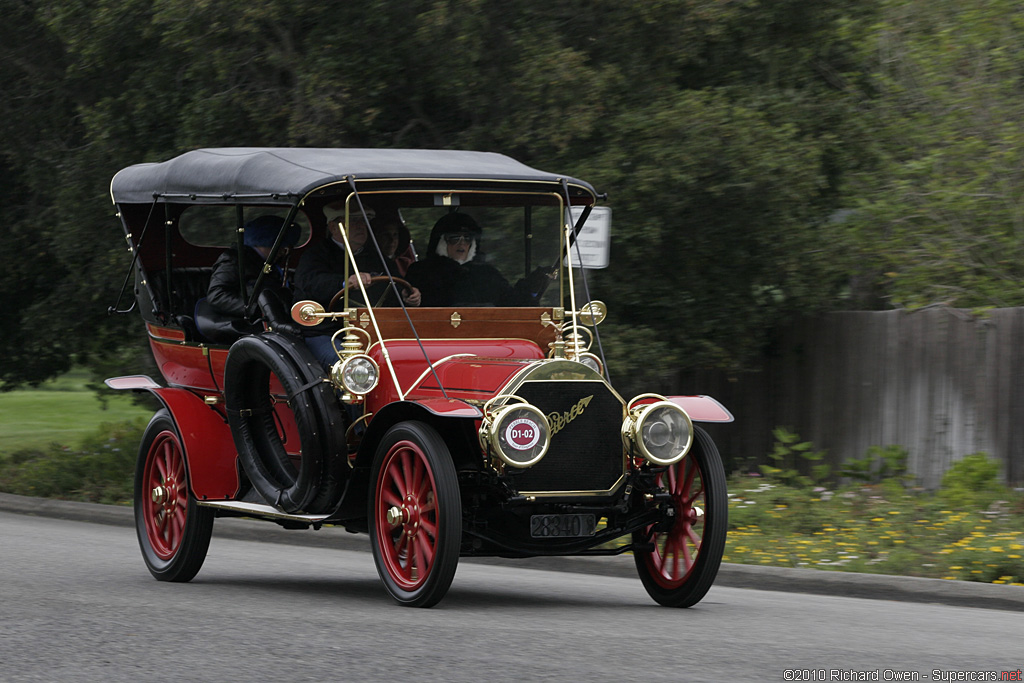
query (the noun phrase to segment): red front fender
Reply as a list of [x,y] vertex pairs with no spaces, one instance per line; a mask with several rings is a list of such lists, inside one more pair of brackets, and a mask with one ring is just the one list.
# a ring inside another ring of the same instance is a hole
[[726,423],[734,421],[734,416],[720,403],[712,397],[704,395],[697,395],[693,396],[669,396],[667,399],[683,408],[694,422],[707,422]]
[[459,399],[430,398],[405,401],[396,401],[387,405],[373,416],[361,441],[355,465],[369,467],[375,454],[377,444],[389,427],[404,420],[420,420],[432,425],[444,434],[450,434],[449,429],[466,430],[470,443],[475,444],[475,424],[482,416],[480,409]]

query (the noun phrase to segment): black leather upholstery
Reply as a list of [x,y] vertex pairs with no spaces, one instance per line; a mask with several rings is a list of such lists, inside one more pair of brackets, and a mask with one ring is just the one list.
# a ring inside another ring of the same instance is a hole
[[195,323],[198,333],[203,338],[198,341],[207,341],[211,343],[229,345],[244,335],[261,331],[264,327],[257,323],[250,323],[245,320],[224,315],[214,310],[205,297],[196,302],[194,317]]
[[[212,269],[203,267],[175,268],[171,272],[171,285],[169,295],[164,271],[150,275],[150,282],[156,302],[169,321],[175,323],[185,331],[187,340],[220,344],[231,344],[243,335],[256,333],[265,329],[260,322],[251,323],[239,318],[227,316],[213,309],[206,299]],[[259,313],[271,329],[295,335],[301,335],[301,329],[289,319],[288,306],[279,293],[270,289],[262,291],[258,299]]]

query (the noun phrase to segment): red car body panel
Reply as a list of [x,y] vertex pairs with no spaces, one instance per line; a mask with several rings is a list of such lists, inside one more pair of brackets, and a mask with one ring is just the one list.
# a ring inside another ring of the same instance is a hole
[[[214,406],[207,405],[201,397],[185,389],[171,387],[150,389],[163,403],[172,414],[179,430],[188,465],[190,481],[194,495],[201,500],[224,500],[234,498],[239,488],[239,479],[236,464],[237,456],[230,429],[224,414]],[[195,457],[202,451],[203,457]]]
[[[513,375],[527,365],[545,356],[538,345],[532,341],[519,339],[461,339],[443,340],[431,339],[422,341],[423,350],[415,340],[393,340],[385,343],[390,361],[406,399],[420,402],[437,398],[449,398],[485,400],[497,394]],[[377,389],[367,398],[367,409],[374,412],[393,401],[400,400],[380,344],[374,344],[367,353],[379,366],[382,375]],[[432,373],[424,356],[424,349],[434,366]]]
[[227,357],[227,350],[195,344],[188,344],[154,336],[151,326],[150,345],[157,365],[169,385],[190,387],[206,391],[218,393],[222,392],[224,367]]

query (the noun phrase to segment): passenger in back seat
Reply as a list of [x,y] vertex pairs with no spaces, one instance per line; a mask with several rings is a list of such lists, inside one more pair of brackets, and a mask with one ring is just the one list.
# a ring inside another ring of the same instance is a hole
[[[248,221],[243,227],[245,248],[242,253],[242,273],[245,280],[245,300],[242,293],[239,277],[239,255],[236,249],[231,248],[222,253],[214,265],[207,294],[208,302],[213,310],[224,315],[239,318],[246,317],[245,305],[285,220],[277,216],[263,215]],[[285,233],[276,263],[263,280],[259,300],[262,317],[274,317],[275,311],[267,311],[271,307],[285,312],[292,298],[291,285],[287,279],[287,273],[282,267],[289,249],[298,241],[300,231],[297,225],[292,224]],[[275,323],[290,325],[286,317],[282,320],[270,320],[271,326]],[[281,306],[264,304],[272,298],[276,298]]]

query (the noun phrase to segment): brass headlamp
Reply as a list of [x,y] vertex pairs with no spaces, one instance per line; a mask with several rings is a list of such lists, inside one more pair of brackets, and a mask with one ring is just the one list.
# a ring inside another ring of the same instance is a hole
[[[661,466],[670,465],[680,461],[690,450],[693,440],[693,427],[691,419],[681,407],[657,394],[642,394],[632,399],[626,406],[627,414],[621,429],[621,434],[624,445],[629,452],[640,455],[653,464]],[[660,399],[654,402],[636,406],[639,401],[651,398]]]

